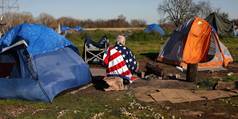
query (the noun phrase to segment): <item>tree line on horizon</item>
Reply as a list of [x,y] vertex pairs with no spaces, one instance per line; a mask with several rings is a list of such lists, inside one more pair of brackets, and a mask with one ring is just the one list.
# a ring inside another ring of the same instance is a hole
[[32,13],[26,12],[19,13],[15,12],[8,12],[10,13],[5,13],[3,16],[2,24],[9,28],[17,25],[23,23],[35,23],[42,24],[55,29],[57,28],[59,24],[71,27],[80,26],[84,28],[114,28],[133,27],[144,27],[146,26],[146,22],[143,20],[137,19],[133,19],[129,21],[127,20],[125,16],[121,15],[120,14],[117,18],[105,20],[100,19],[96,20],[86,19],[88,20],[83,20],[77,19],[70,17],[61,17],[57,19],[55,18],[51,15],[46,13],[42,13],[37,17],[33,17]]
[[[70,17],[64,17],[56,18],[51,15],[47,13],[42,13],[37,17],[33,17],[33,15],[29,12],[20,12],[22,13],[14,12],[10,12],[12,13],[7,13],[3,14],[3,19],[1,22],[2,28],[0,29],[5,29],[5,30],[22,23],[37,23],[45,25],[52,28],[57,29],[59,25],[63,25],[71,27],[80,26],[84,28],[114,28],[137,27],[145,27],[147,24],[145,20],[137,19],[133,19],[129,21],[128,21],[124,15],[120,15],[116,18],[105,20],[102,19],[94,20],[89,19],[83,20]],[[158,6],[157,10],[160,16],[165,18],[158,19],[158,23],[165,29],[170,30],[168,31],[172,30],[177,27],[183,23],[187,20],[195,16],[198,16],[202,18],[206,18],[210,13],[215,12],[227,19],[229,19],[229,14],[224,12],[219,8],[214,8],[209,1],[204,1],[194,2],[194,0],[163,0]],[[232,20],[235,25],[238,26],[238,18]]]

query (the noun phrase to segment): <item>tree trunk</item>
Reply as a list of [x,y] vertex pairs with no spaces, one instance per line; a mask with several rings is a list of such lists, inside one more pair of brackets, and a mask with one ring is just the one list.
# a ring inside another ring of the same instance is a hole
[[198,66],[198,64],[189,64],[188,63],[187,68],[186,80],[192,82],[197,81]]

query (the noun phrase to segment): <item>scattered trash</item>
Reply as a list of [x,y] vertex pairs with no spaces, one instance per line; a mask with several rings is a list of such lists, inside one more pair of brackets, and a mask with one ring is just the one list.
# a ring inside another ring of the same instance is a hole
[[158,77],[159,80],[162,80],[164,78],[162,77]]
[[165,107],[166,110],[170,110],[172,108],[168,106]]
[[60,118],[68,112],[71,110],[60,110],[62,111],[58,112],[57,119],[59,119]]
[[162,80],[163,78],[163,77],[155,75],[156,74],[148,74],[150,75],[146,75],[145,78],[142,79],[149,80],[155,80],[153,79],[158,80],[156,79]]
[[142,79],[145,78],[145,72],[141,72],[141,77]]
[[227,75],[227,76],[231,76],[235,74],[233,72],[229,72]]
[[199,89],[201,87],[198,85],[196,85],[196,88]]
[[185,70],[181,67],[179,66],[176,66],[176,70],[177,69],[182,72]]
[[166,76],[170,79],[174,79],[174,80],[182,78],[181,77],[181,75],[179,74],[174,74],[170,73]]

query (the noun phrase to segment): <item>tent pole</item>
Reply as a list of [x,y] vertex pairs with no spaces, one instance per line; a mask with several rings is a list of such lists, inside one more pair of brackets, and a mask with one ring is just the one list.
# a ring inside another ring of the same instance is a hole
[[196,81],[194,82],[196,82],[197,80],[198,68],[198,64],[187,64],[187,69],[186,80],[192,82]]

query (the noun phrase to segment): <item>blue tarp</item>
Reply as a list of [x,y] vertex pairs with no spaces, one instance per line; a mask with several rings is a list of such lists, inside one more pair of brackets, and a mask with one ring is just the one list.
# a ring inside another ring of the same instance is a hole
[[74,30],[79,32],[84,30],[79,26],[77,26],[73,28]]
[[155,24],[151,24],[149,25],[148,25],[144,31],[147,32],[157,32],[161,34],[159,35],[163,35],[161,36],[165,35],[165,34],[164,30],[159,26],[161,25]]
[[57,50],[64,47],[72,45],[72,43],[63,36],[62,36],[58,34],[52,29],[49,28],[42,25],[34,24],[22,24],[13,28],[3,36],[0,40],[0,47],[1,49],[7,47],[8,47],[19,40],[25,40],[28,45],[28,47],[27,49],[30,54],[34,56],[35,55],[49,52]]
[[[25,99],[29,100],[51,102],[56,95],[65,90],[81,86],[87,84],[91,81],[91,74],[88,66],[74,49],[70,41],[63,37],[59,35],[51,29],[41,25],[31,24],[22,24],[10,30],[0,41],[1,45],[0,46],[2,48],[10,45],[19,39],[24,40],[28,43],[28,47],[24,48],[14,49],[14,50],[18,56],[17,61],[20,64],[15,66],[19,68],[13,68],[15,69],[8,78],[0,78],[0,98],[10,98]],[[0,54],[0,57],[6,57],[6,55],[12,56],[12,50],[8,55],[5,51],[4,55]]]
[[61,27],[61,32],[65,32],[69,30],[74,30],[78,32],[79,32],[83,31],[82,27],[78,26],[74,27],[64,26]]
[[61,26],[61,32],[64,32],[70,30],[71,28],[67,26]]

